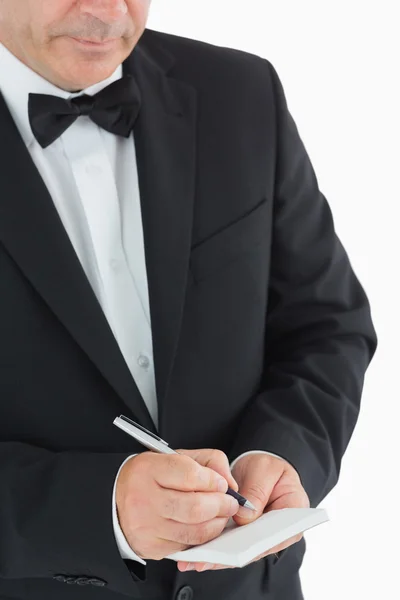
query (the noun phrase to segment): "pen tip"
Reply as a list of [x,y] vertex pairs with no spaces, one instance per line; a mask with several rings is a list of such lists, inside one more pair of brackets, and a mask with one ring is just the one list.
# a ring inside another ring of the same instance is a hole
[[257,510],[255,506],[248,500],[246,500],[246,504],[245,502],[244,507],[248,508],[254,511],[256,511]]

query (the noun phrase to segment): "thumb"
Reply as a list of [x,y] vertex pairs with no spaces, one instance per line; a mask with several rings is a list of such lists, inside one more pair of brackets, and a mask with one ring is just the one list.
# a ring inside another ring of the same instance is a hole
[[256,509],[255,511],[241,506],[235,515],[232,517],[236,524],[241,525],[247,524],[257,519],[263,513],[268,502],[277,480],[276,476],[273,472],[266,470],[265,462],[254,460],[247,463],[246,469],[241,471],[238,481],[240,486],[239,491],[241,495],[251,502]]

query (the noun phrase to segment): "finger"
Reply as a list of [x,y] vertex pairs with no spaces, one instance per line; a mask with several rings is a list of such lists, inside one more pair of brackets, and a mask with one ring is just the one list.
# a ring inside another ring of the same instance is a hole
[[255,562],[261,559],[270,555],[277,555],[281,551],[287,548],[300,541],[304,534],[299,534],[295,536],[278,545],[264,553],[259,555],[246,564],[249,564]]
[[224,452],[218,449],[208,449],[180,449],[176,451],[179,453],[188,456],[203,466],[211,469],[218,473],[228,481],[228,486],[235,491],[238,491],[239,487],[231,472],[228,458]]
[[[201,465],[188,456],[177,454],[157,454],[151,453],[152,456],[147,459],[151,464],[150,466],[145,463],[148,461],[143,461],[142,466],[143,469],[151,468],[154,478],[160,487],[184,491],[218,491],[225,493],[228,486],[227,481],[212,469]],[[220,481],[223,487],[219,488]]]
[[187,524],[179,525],[170,520],[163,520],[160,526],[154,532],[163,540],[169,541],[173,543],[183,544],[186,548],[189,546],[196,546],[201,545],[212,539],[220,535],[226,524],[227,518],[217,517],[210,521],[200,524]]
[[237,512],[239,504],[237,500],[226,494],[216,492],[211,494],[208,492],[185,492],[161,488],[157,497],[158,512],[159,516],[172,522],[191,524],[197,524],[212,520],[216,517],[224,517],[228,518],[232,516]]
[[303,537],[303,533],[301,533],[286,540],[280,544],[269,550],[263,555],[265,556],[269,555],[276,554],[285,549],[300,541]]
[[178,569],[182,572],[193,570],[200,572],[208,570],[232,569],[237,567],[226,565],[208,563],[203,563],[205,562],[199,563],[200,562],[191,563],[183,561],[178,561]]

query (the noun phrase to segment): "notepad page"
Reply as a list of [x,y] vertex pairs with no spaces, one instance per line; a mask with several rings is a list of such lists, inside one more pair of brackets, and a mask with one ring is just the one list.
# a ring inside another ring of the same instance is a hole
[[181,560],[195,562],[207,562],[237,566],[242,566],[254,558],[286,540],[315,526],[329,520],[325,509],[299,508],[291,508],[271,511],[262,515],[254,521],[246,525],[238,526],[231,518],[220,536],[206,543],[170,555],[166,557],[175,560]]

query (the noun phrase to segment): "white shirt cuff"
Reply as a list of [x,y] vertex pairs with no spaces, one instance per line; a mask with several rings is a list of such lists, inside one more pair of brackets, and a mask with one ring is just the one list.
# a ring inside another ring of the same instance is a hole
[[135,560],[139,562],[144,565],[148,564],[133,551],[125,537],[125,536],[120,526],[118,519],[115,495],[116,495],[116,485],[118,476],[124,464],[131,458],[137,454],[132,454],[124,460],[119,469],[115,479],[112,498],[112,518],[114,533],[117,545],[122,558],[126,559]]

